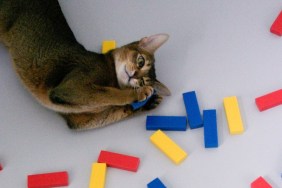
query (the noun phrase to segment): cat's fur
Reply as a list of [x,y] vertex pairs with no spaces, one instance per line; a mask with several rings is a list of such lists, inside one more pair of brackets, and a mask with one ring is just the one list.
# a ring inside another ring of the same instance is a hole
[[38,101],[46,107],[55,111],[62,115],[66,120],[70,128],[80,130],[101,127],[130,116],[135,113],[130,106],[131,102],[141,101],[152,95],[154,89],[158,95],[153,95],[147,104],[138,111],[154,108],[159,104],[162,98],[161,95],[170,95],[169,89],[156,80],[154,65],[154,52],[168,39],[168,35],[164,34],[153,35],[111,51],[105,54],[100,54],[88,51],[81,45],[76,40],[64,17],[59,5],[58,0],[0,0],[0,41],[4,43],[8,48],[12,58],[14,67],[21,80],[26,87]]

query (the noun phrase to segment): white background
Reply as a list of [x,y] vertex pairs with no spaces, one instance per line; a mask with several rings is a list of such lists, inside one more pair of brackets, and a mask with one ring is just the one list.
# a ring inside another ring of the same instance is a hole
[[[156,33],[170,33],[170,39],[156,54],[156,67],[158,78],[170,88],[172,96],[166,97],[161,105],[155,110],[101,129],[82,132],[74,132],[68,129],[63,119],[55,113],[40,106],[22,86],[11,65],[11,60],[6,48],[1,43],[0,51],[0,161],[4,166],[4,170],[0,172],[0,188],[21,188],[26,186],[28,174],[66,170],[70,173],[70,188],[88,188],[91,165],[97,158],[100,150],[108,150],[132,155],[140,157],[141,163],[137,173],[108,168],[106,188],[144,188],[152,179],[159,177],[169,188],[241,188],[250,187],[250,183],[261,175],[275,187],[282,187],[281,175],[282,171],[282,106],[259,113],[254,101],[256,97],[281,88],[282,84],[282,39],[268,31],[270,27],[282,8],[282,0],[182,0],[149,0],[139,1],[125,0],[121,1],[111,0],[60,0],[62,9],[78,41],[91,51],[100,51],[102,40],[115,39],[119,46]],[[184,132],[165,132],[190,154],[178,167],[150,143],[149,138],[153,132],[145,131],[146,115],[186,115],[181,93],[196,90],[201,110],[213,108],[217,109],[218,121],[219,149],[204,149],[203,144],[203,129],[191,130]],[[234,136],[229,135],[222,102],[224,97],[237,95],[246,131],[242,135]]]

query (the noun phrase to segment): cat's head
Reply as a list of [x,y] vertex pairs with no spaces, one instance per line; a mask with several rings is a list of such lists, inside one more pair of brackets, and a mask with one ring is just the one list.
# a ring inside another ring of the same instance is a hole
[[155,61],[154,54],[157,49],[168,40],[169,36],[166,34],[158,34],[149,37],[145,37],[138,41],[134,42],[113,50],[114,60],[115,60],[116,72],[119,85],[122,88],[129,87],[138,88],[147,85],[153,86],[156,92],[160,95],[170,95],[169,89],[163,84],[156,79],[155,66]]

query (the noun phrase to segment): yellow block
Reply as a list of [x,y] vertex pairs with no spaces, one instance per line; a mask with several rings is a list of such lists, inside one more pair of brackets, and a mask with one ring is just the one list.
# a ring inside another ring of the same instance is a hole
[[226,114],[230,134],[232,135],[236,134],[240,134],[244,132],[244,128],[243,123],[241,117],[240,111],[236,95],[231,97],[228,97],[224,98],[224,106]]
[[107,168],[106,163],[93,163],[92,166],[92,170],[90,180],[89,188],[103,188],[105,187],[106,171]]
[[151,142],[165,154],[176,164],[180,164],[187,156],[187,153],[181,148],[172,140],[163,132],[161,130],[157,130],[150,138]]
[[111,50],[116,48],[116,42],[114,40],[110,40],[108,41],[103,41],[102,46],[102,53],[104,54]]

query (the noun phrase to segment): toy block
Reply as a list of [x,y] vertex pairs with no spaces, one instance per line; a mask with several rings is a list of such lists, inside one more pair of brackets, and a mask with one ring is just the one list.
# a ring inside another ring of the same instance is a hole
[[199,128],[203,126],[202,118],[201,116],[199,107],[195,91],[193,91],[189,92],[183,93],[183,97],[186,110],[188,122],[191,129]]
[[216,110],[204,110],[203,115],[204,132],[204,136],[205,148],[213,148],[218,147],[218,140],[217,125]]
[[150,138],[151,142],[158,148],[169,158],[176,164],[179,164],[187,157],[187,153],[181,148],[172,140],[163,132],[161,130],[157,130]]
[[147,188],[166,188],[166,187],[161,181],[159,178],[157,178],[155,179],[148,184],[147,183]]
[[237,97],[235,96],[231,96],[233,97],[228,97],[224,98],[224,106],[226,115],[229,128],[229,131],[231,135],[238,134],[240,134],[244,132],[244,128],[241,116],[239,107]]
[[114,40],[109,40],[107,41],[103,41],[102,46],[102,53],[104,54],[111,50],[116,48],[116,41]]
[[149,98],[147,98],[147,99],[143,101],[137,102],[132,103],[131,105],[134,111],[135,110],[136,110],[142,107],[148,102]]
[[256,104],[259,110],[259,111],[263,111],[271,108],[282,104],[282,89],[275,91],[259,97],[255,99]]
[[92,170],[90,179],[89,188],[103,188],[105,187],[105,183],[106,177],[107,167],[106,163],[93,163],[92,166]]
[[272,186],[262,177],[257,178],[256,180],[251,183],[251,188],[272,188]]
[[147,116],[146,123],[146,130],[159,130],[180,131],[186,131],[187,127],[187,118],[184,116]]
[[65,171],[61,172],[56,172],[40,174],[28,175],[28,188],[46,188],[53,187],[68,186],[68,173]]
[[1,163],[0,164],[0,171],[4,170],[3,169],[3,167]]
[[151,96],[146,99],[147,100],[132,103],[131,105],[134,111],[135,110],[136,110],[144,106],[149,100],[153,95],[155,95],[155,91],[154,94],[151,95]]
[[106,163],[107,165],[107,166],[124,170],[133,171],[131,172],[136,172],[139,166],[140,160],[139,158],[132,156],[116,153],[102,150],[100,153],[98,160],[99,163]]
[[281,11],[271,26],[270,31],[271,32],[274,34],[279,35],[277,36],[282,36],[282,11]]

